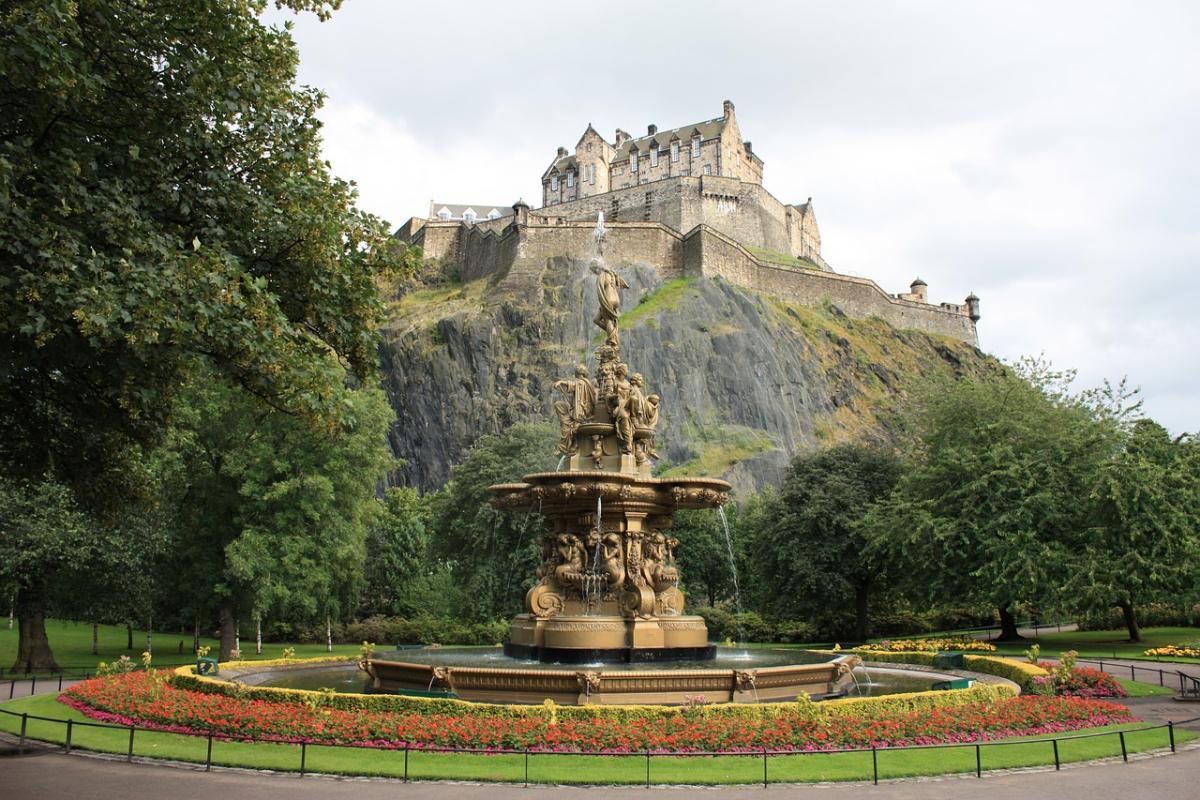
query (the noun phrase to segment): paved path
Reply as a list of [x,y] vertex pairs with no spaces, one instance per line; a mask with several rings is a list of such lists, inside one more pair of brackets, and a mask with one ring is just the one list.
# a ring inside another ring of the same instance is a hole
[[694,787],[625,788],[570,788],[551,786],[492,785],[445,783],[401,783],[393,780],[304,777],[223,770],[211,772],[145,763],[131,764],[88,756],[49,753],[0,759],[0,785],[7,800],[62,798],[106,800],[119,796],[168,797],[178,800],[210,800],[215,797],[257,797],[284,796],[292,800],[324,798],[355,800],[407,800],[411,798],[465,798],[469,800],[513,800],[530,798],[550,800],[619,800],[650,797],[685,798],[698,795],[730,800],[749,798],[798,798],[802,800],[860,800],[865,797],[893,800],[956,800],[981,793],[991,800],[1028,800],[1032,797],[1053,797],[1057,800],[1096,800],[1113,797],[1172,799],[1196,798],[1200,775],[1200,747],[1169,756],[1136,758],[1129,763],[1115,762],[1067,766],[1060,772],[1045,770],[985,774],[985,778],[964,777],[886,782],[876,787],[869,784],[782,785],[702,789]]

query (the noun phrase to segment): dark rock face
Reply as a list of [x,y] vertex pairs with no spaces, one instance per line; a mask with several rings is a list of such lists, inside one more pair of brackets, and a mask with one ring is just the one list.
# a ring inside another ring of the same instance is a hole
[[[815,309],[790,304],[710,278],[663,282],[652,266],[630,265],[617,270],[631,287],[622,293],[621,339],[623,360],[646,377],[647,390],[663,397],[658,450],[671,474],[707,474],[728,479],[742,490],[777,482],[792,455],[840,439],[886,437],[876,413],[896,398],[907,380],[928,371],[973,372],[992,368],[993,362],[969,344],[891,327],[878,320],[851,320],[835,308]],[[468,447],[481,434],[499,432],[519,421],[553,421],[554,380],[569,376],[577,363],[595,364],[592,352],[601,335],[591,321],[596,311],[596,281],[585,260],[559,257],[546,263],[539,286],[521,296],[501,296],[483,284],[411,292],[399,299],[381,344],[383,383],[399,417],[391,435],[392,448],[404,461],[401,480],[424,490],[439,488]]]

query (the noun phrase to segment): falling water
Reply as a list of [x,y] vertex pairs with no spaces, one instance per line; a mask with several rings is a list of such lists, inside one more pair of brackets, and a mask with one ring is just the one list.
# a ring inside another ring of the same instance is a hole
[[598,256],[602,255],[602,242],[606,233],[603,211],[598,211],[597,223],[593,231],[592,236],[597,252]]
[[563,454],[560,458],[556,467],[556,472],[561,471],[563,465],[567,458],[567,454]]
[[718,506],[717,511],[722,523],[727,550],[731,569],[737,625],[738,641],[743,643],[745,638],[741,623],[742,608],[740,602],[740,592],[736,564],[729,526],[723,506]]

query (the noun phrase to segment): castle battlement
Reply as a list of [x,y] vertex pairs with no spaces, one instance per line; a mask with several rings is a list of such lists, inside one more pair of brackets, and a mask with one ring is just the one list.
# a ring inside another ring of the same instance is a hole
[[[533,296],[541,292],[541,274],[554,256],[581,256],[591,251],[591,234],[601,213],[607,229],[605,255],[611,266],[635,263],[654,266],[663,277],[714,277],[806,304],[833,303],[851,317],[878,316],[896,327],[937,333],[976,343],[980,300],[972,294],[960,304],[928,302],[928,286],[918,277],[904,293],[888,294],[871,280],[835,273],[821,256],[821,239],[811,198],[798,206],[781,202],[762,186],[762,161],[741,138],[732,103],[726,101],[723,117],[662,132],[651,124],[645,137],[633,138],[618,129],[615,145],[607,143],[589,124],[571,156],[563,147],[543,176],[543,206],[535,210],[519,200],[510,211],[486,205],[432,204],[429,218],[412,218],[396,232],[398,238],[422,247],[426,258],[451,261],[464,281],[493,277],[497,291]],[[453,215],[458,209],[487,210],[490,218],[475,214]]]

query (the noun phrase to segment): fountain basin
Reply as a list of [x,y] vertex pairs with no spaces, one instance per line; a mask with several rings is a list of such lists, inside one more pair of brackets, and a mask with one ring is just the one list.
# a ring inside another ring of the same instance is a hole
[[700,654],[690,661],[648,666],[594,662],[575,666],[526,663],[510,658],[490,658],[482,653],[482,663],[508,663],[504,666],[480,666],[481,658],[456,658],[454,652],[432,653],[397,654],[396,659],[373,658],[366,665],[372,691],[445,693],[467,700],[496,703],[537,704],[549,699],[561,705],[624,705],[633,704],[678,705],[697,702],[714,703],[750,703],[793,700],[803,694],[817,699],[844,694],[853,683],[851,671],[861,661],[854,655],[826,657],[800,652],[769,651],[763,654],[725,655],[711,666],[703,666],[705,658],[713,658],[713,653]]

